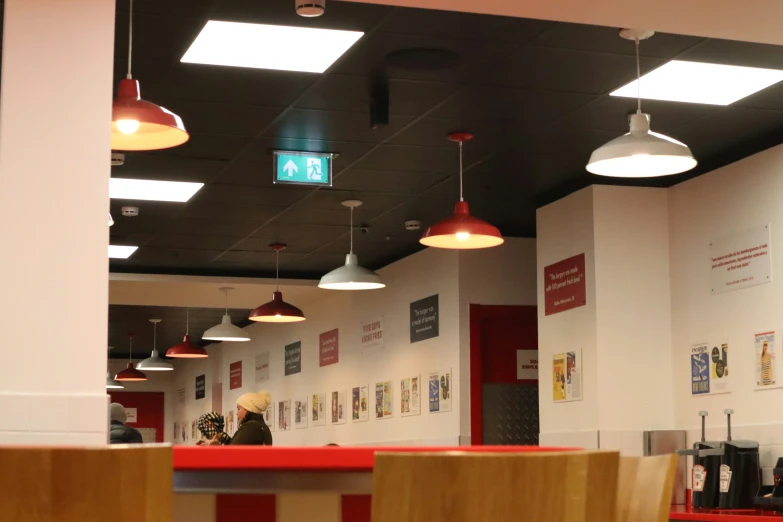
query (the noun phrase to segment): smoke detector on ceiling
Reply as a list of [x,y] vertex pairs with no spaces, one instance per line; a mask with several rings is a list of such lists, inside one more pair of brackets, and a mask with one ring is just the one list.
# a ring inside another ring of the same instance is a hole
[[126,217],[135,217],[139,215],[139,209],[138,207],[130,206],[123,206],[121,210],[122,211],[122,215]]
[[120,166],[124,165],[125,161],[125,156],[123,153],[113,152],[111,154],[111,166]]
[[313,17],[318,17],[324,15],[326,0],[295,0],[296,13],[301,16],[310,18]]
[[421,222],[418,220],[409,220],[404,222],[405,229],[409,231],[413,231],[420,230],[421,226]]

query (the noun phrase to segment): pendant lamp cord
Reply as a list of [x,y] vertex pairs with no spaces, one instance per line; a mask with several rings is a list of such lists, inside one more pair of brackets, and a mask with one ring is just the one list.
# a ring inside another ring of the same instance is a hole
[[186,335],[189,335],[189,310],[186,310]]
[[463,141],[459,140],[459,169],[460,177],[459,175],[460,187],[460,202],[464,201],[463,196]]
[[132,361],[132,336],[129,336],[129,363],[133,362]]
[[641,82],[640,67],[640,41],[637,36],[635,39],[636,60],[637,80],[637,113],[640,114],[642,113],[641,108],[641,91],[640,86]]
[[350,254],[353,254],[353,219],[354,207],[350,207]]
[[157,324],[155,321],[153,324],[154,331],[153,336],[153,351],[156,351],[156,332]]
[[131,71],[132,51],[132,42],[133,20],[133,0],[129,0],[129,30],[128,41],[129,39],[128,48],[128,66],[127,79],[132,79]]
[[279,250],[280,249],[276,250],[276,291],[279,291]]
[[228,296],[229,290],[227,289],[224,290],[225,294],[225,314],[228,315]]

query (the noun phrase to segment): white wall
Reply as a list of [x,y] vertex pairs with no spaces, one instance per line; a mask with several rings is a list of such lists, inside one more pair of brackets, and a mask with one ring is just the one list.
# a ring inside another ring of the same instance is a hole
[[[307,429],[273,432],[275,445],[321,445],[333,442],[343,445],[384,444],[454,445],[469,442],[469,304],[535,304],[535,239],[510,239],[503,247],[477,252],[460,252],[431,249],[424,250],[379,270],[388,287],[381,290],[361,292],[323,291],[320,299],[303,308],[308,320],[288,325],[253,324],[247,328],[252,340],[246,343],[224,343],[209,347],[210,360],[177,362],[175,390],[186,387],[186,405],[175,407],[177,422],[190,422],[211,409],[211,386],[219,377],[223,384],[223,412],[235,409],[236,399],[243,393],[265,389],[271,393],[274,402],[324,393],[329,404],[329,392],[346,390],[346,407],[350,406],[348,395],[352,386],[369,385],[370,412],[369,422],[331,425],[327,414],[327,425],[315,427],[310,421]],[[418,374],[421,378],[421,415],[402,418],[396,410],[392,419],[374,419],[374,385],[376,381],[393,380],[395,409],[399,408],[399,379]],[[435,294],[439,295],[440,337],[412,344],[409,339],[410,303]],[[427,380],[429,372],[450,370],[452,374],[452,412],[433,414],[428,413]],[[359,347],[360,323],[383,315],[385,347],[364,354]],[[339,363],[320,368],[318,353],[319,334],[339,328]],[[284,345],[302,341],[302,373],[284,377]],[[255,356],[265,351],[270,353],[271,379],[261,383],[254,383]],[[243,364],[243,387],[229,391],[230,363],[240,360]],[[207,399],[195,402],[193,395],[195,375],[207,375]],[[222,348],[221,369],[215,368],[216,351]],[[259,296],[259,304],[267,297]]]
[[[767,468],[773,466],[778,456],[783,456],[783,410],[778,406],[783,399],[783,389],[753,391],[755,356],[753,333],[783,329],[783,255],[776,246],[783,244],[783,175],[783,147],[778,146],[674,187],[669,192],[671,252],[672,324],[672,359],[675,397],[674,406],[676,425],[690,429],[691,438],[698,436],[699,410],[709,410],[708,423],[710,435],[721,440],[725,438],[723,409],[733,408],[734,438],[743,437],[760,441],[762,465]],[[773,278],[771,283],[715,295],[710,293],[709,241],[712,237],[761,225],[771,223],[772,270]],[[688,352],[693,343],[728,340],[733,391],[729,394],[693,397],[690,389]]]
[[460,380],[465,385],[460,388],[460,432],[463,443],[468,443],[471,434],[470,419],[470,304],[491,305],[513,305],[536,306],[536,239],[506,238],[504,244],[498,247],[484,250],[459,252],[459,298]]
[[[537,210],[537,279],[542,282],[544,267],[584,252],[587,299],[587,305],[546,317],[544,307],[544,288],[540,283],[537,289],[539,352],[540,369],[539,376],[539,395],[540,445],[573,445],[590,449],[598,448],[599,414],[598,409],[596,308],[594,215],[593,209],[593,186]],[[566,348],[581,348],[583,364],[583,401],[555,404],[552,397],[553,379],[550,362],[555,354],[562,352]]]

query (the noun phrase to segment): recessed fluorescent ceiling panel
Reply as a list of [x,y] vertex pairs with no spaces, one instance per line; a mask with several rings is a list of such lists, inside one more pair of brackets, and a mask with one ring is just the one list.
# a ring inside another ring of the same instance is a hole
[[186,202],[204,185],[203,183],[181,182],[146,180],[117,178],[110,178],[110,198],[119,199],[178,202]]
[[[646,99],[720,105],[728,105],[783,80],[783,70],[777,70],[673,60],[641,77],[641,97]],[[635,80],[611,93],[612,96],[637,98],[637,82]]]
[[322,73],[351,47],[365,33],[361,32],[217,21],[209,21],[182,58],[181,62],[217,65],[305,72]]
[[108,252],[109,258],[122,259],[126,259],[130,257],[138,248],[137,246],[126,246],[108,245]]

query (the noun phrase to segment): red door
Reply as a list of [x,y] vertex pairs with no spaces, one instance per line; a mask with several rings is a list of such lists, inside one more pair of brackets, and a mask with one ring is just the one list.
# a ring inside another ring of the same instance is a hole
[[111,401],[122,404],[126,409],[136,409],[137,422],[127,422],[128,425],[140,430],[147,429],[155,429],[155,442],[164,443],[164,392],[110,392]]
[[471,432],[472,444],[538,444],[539,425],[538,420],[538,380],[517,380],[517,350],[538,350],[537,325],[537,310],[535,306],[506,306],[470,305],[471,367]]

